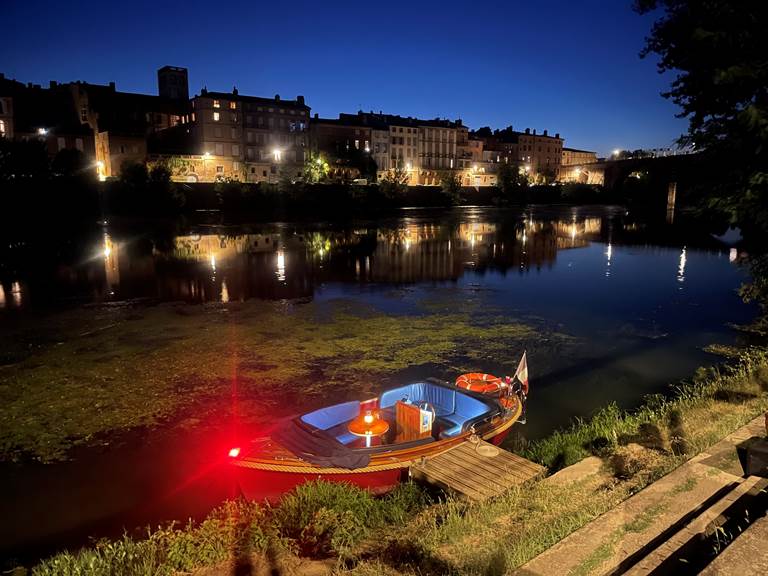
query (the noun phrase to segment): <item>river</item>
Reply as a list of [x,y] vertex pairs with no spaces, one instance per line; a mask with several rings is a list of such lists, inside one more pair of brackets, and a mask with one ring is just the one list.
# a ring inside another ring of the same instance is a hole
[[[104,225],[73,237],[11,239],[0,251],[0,379],[30,366],[38,352],[93,332],[93,318],[104,318],[104,330],[134,316],[162,332],[159,310],[174,305],[182,322],[197,309],[239,315],[241,324],[260,322],[258,303],[312,308],[317,314],[343,307],[396,318],[407,332],[410,319],[461,312],[480,320],[493,315],[488,341],[505,323],[524,324],[532,330],[514,349],[456,350],[453,355],[464,360],[425,362],[395,369],[386,378],[387,385],[432,375],[450,379],[459,365],[489,372],[509,372],[527,348],[531,386],[527,423],[511,441],[539,438],[577,417],[586,417],[611,401],[628,409],[703,365],[720,361],[702,350],[707,344],[734,344],[741,336],[730,326],[750,321],[756,309],[742,303],[735,290],[747,277],[733,248],[689,225],[643,222],[619,207],[532,207],[518,211],[467,207],[450,211],[404,210],[400,216],[376,222],[226,225],[211,215],[170,228]],[[1,553],[8,564],[85,542],[88,536],[111,536],[143,524],[201,516],[232,491],[210,454],[221,446],[222,430],[192,425],[164,427],[162,423],[100,434],[67,451],[68,460],[42,464],[24,455],[0,464]],[[327,391],[297,397],[295,382],[290,401],[271,403],[263,412],[277,415],[316,407],[327,401]],[[205,322],[206,338],[223,338],[233,330],[231,322]],[[378,384],[349,382],[341,396],[373,393]],[[5,384],[1,395],[11,403],[23,401]]]

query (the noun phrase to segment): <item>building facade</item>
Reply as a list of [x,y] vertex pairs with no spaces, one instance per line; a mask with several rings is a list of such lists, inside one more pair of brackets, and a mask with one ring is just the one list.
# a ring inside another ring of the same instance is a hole
[[10,95],[5,97],[0,97],[0,138],[14,139],[13,103],[13,99]]
[[236,89],[229,93],[203,91],[192,99],[189,127],[189,133],[191,137],[190,152],[194,155],[207,158],[215,167],[215,179],[232,179],[250,182],[274,182],[283,177],[294,179],[301,177],[308,147],[309,107],[305,105],[303,96],[299,96],[294,100],[282,100],[278,94],[273,99],[240,95]]
[[562,155],[561,166],[567,166],[594,163],[598,161],[596,152],[567,148],[562,148]]
[[542,134],[537,134],[535,130],[526,129],[523,133],[518,133],[517,144],[518,156],[525,169],[535,181],[553,181],[558,177],[562,156],[563,141],[558,133],[551,137],[545,129]]

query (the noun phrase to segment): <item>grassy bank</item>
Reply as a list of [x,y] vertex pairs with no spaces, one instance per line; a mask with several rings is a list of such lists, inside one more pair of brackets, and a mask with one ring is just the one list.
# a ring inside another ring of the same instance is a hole
[[[519,566],[763,412],[768,408],[768,349],[751,349],[727,366],[699,371],[691,381],[680,383],[669,398],[655,396],[631,414],[609,406],[590,420],[576,422],[573,426],[525,448],[525,455],[555,469],[591,454],[603,458],[603,468],[567,481],[542,482],[515,490],[482,505],[450,500],[432,502],[422,490],[408,483],[384,499],[375,499],[359,489],[318,483],[302,487],[274,509],[241,503],[228,503],[200,525],[157,530],[141,541],[129,538],[88,549],[76,554],[61,554],[35,567],[35,575],[106,574],[109,563],[126,560],[124,574],[165,574],[213,565],[230,567],[247,556],[250,562],[264,567],[282,554],[339,558],[336,570],[353,574],[499,574]],[[646,516],[622,527],[622,534],[642,530],[658,511],[648,510]],[[693,487],[682,485],[681,494]]]

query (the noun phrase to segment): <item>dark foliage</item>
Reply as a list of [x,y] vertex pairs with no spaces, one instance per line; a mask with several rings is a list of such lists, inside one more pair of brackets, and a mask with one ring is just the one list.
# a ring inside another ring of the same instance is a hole
[[678,73],[665,96],[681,107],[680,116],[689,118],[689,131],[682,141],[703,151],[705,177],[701,199],[703,208],[726,216],[732,225],[740,227],[752,256],[753,284],[742,288],[743,297],[760,301],[764,311],[768,312],[768,283],[765,279],[768,244],[768,33],[768,2],[743,2],[720,0],[636,0],[635,8],[641,13],[661,10],[661,16],[654,24],[642,55],[658,55],[660,72],[673,71]]

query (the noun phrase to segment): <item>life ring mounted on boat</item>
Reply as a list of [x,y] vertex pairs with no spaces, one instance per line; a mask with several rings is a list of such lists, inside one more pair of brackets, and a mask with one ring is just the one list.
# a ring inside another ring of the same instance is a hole
[[485,394],[497,392],[506,386],[504,382],[500,377],[485,373],[466,373],[459,376],[456,380],[455,385],[460,388]]

